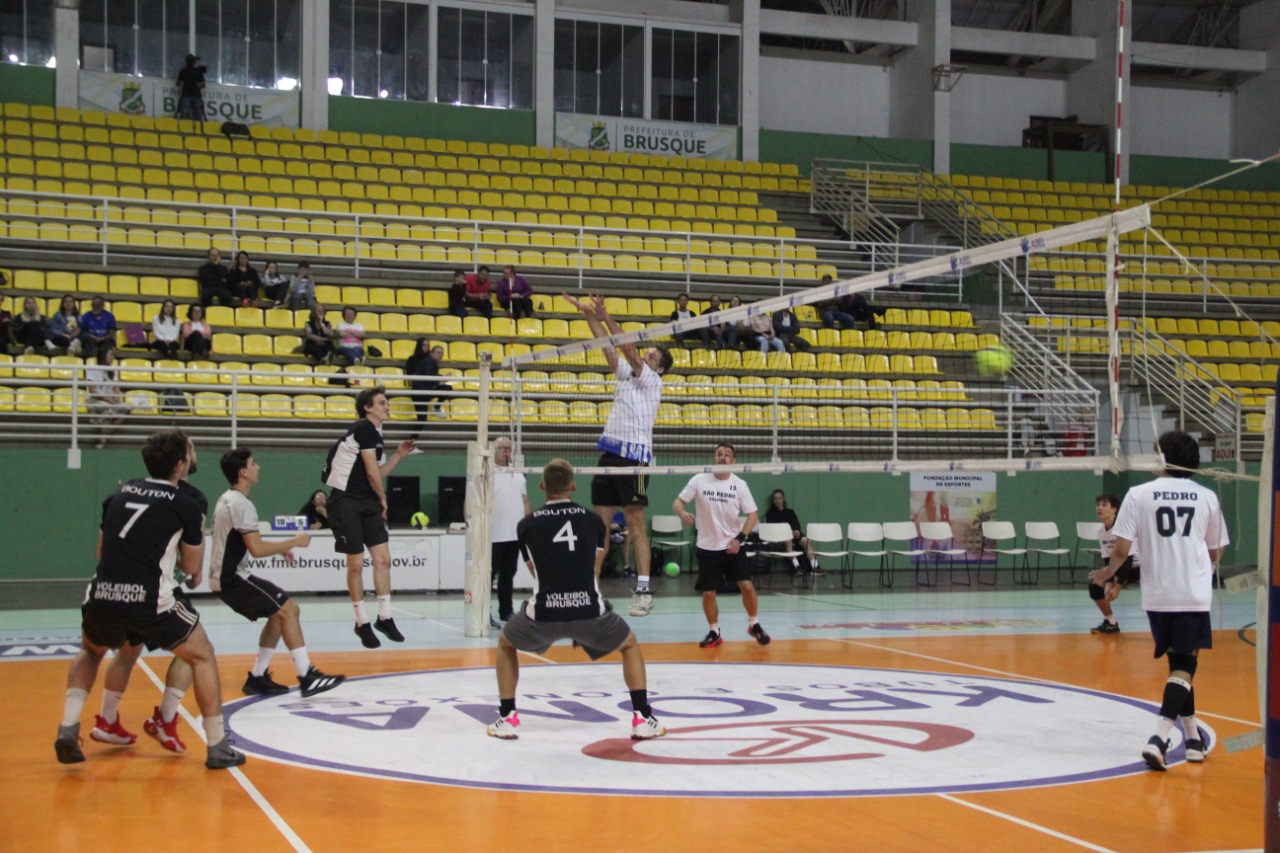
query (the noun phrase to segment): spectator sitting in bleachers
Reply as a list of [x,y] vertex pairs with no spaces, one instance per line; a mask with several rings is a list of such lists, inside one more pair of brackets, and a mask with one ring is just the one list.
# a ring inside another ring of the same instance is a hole
[[166,299],[162,304],[160,311],[152,320],[152,341],[149,347],[168,358],[176,358],[180,343],[181,326],[176,316],[176,306],[172,300]]
[[532,297],[533,293],[531,285],[525,277],[516,273],[513,265],[505,265],[503,277],[497,281],[495,290],[500,307],[507,312],[512,319],[519,320],[521,316],[532,317],[534,310]]
[[104,298],[99,294],[92,298],[91,311],[81,318],[83,348],[86,358],[95,356],[100,348],[105,345],[114,346],[117,329],[116,319],[112,313],[106,310]]
[[448,292],[448,310],[450,314],[463,318],[466,314],[465,307],[465,301],[467,274],[462,270],[456,270],[453,275],[453,280]]
[[492,283],[489,278],[490,271],[487,266],[481,265],[475,274],[466,275],[466,287],[464,295],[464,308],[469,308],[476,311],[486,318],[492,318],[492,303],[491,299]]
[[86,371],[86,381],[89,393],[88,404],[91,422],[100,427],[100,435],[96,446],[100,449],[106,445],[108,435],[116,425],[121,424],[128,409],[123,392],[118,384],[118,373],[115,364],[114,345],[109,343],[100,348],[96,355],[97,366]]
[[334,330],[331,324],[325,320],[325,310],[323,306],[317,303],[313,303],[309,317],[304,326],[304,354],[312,359],[317,363],[329,361],[333,353],[333,346]]
[[781,352],[785,352],[785,345],[782,339],[776,336],[770,315],[764,311],[750,316],[750,325],[754,338],[753,342],[759,349],[761,353],[767,353],[770,349]]
[[251,265],[248,253],[244,251],[238,251],[235,264],[229,272],[227,280],[227,285],[241,305],[248,306],[256,304],[262,285],[261,279],[256,269]]
[[[719,323],[708,327],[712,346],[732,348],[736,346],[737,340],[736,331],[732,323]],[[708,306],[705,314],[716,312],[723,308],[719,294],[714,294],[709,297]]]
[[262,281],[265,297],[273,307],[281,306],[285,303],[289,290],[289,279],[279,273],[277,261],[267,261],[262,277]]
[[800,326],[795,314],[787,307],[774,312],[772,318],[773,329],[777,338],[783,342],[784,348],[789,347],[798,352],[803,352],[808,350],[810,346],[809,342],[799,335]]
[[[845,311],[840,299],[833,298],[815,303],[814,307],[818,312],[824,328],[833,328],[837,323],[843,328],[854,328],[855,318]],[[819,286],[825,286],[832,283],[832,277],[828,275],[823,275]]]
[[36,300],[30,296],[24,299],[22,312],[13,320],[12,335],[16,343],[24,348],[24,354],[33,354],[37,348],[42,347],[47,339],[48,329],[48,323],[39,310]]
[[365,348],[363,342],[365,331],[363,325],[356,322],[356,311],[352,306],[343,307],[341,320],[336,325],[334,334],[337,342],[336,350],[337,354],[346,358],[351,365],[363,364],[365,356]]
[[286,300],[288,307],[292,310],[316,307],[316,285],[310,273],[310,264],[304,261],[298,264],[296,274],[291,278]]
[[216,302],[221,305],[230,306],[234,305],[234,296],[228,285],[229,271],[221,262],[220,250],[211,246],[207,254],[207,262],[198,268],[197,277],[199,285],[201,304],[206,307]]
[[180,350],[189,352],[193,357],[198,359],[207,358],[211,351],[212,335],[211,328],[204,318],[204,307],[200,305],[191,305],[188,311],[188,320],[183,323],[180,338]]
[[[683,293],[677,297],[677,306],[670,316],[671,321],[690,319],[698,316],[697,312],[689,308],[689,296]],[[706,327],[694,332],[705,346],[709,346],[710,332]],[[686,333],[676,332],[673,337],[677,346],[681,347],[685,346]]]
[[[755,333],[749,321],[744,319],[733,322],[732,326],[733,334],[733,345],[741,344],[745,346],[754,341]],[[742,299],[735,295],[730,298],[729,309],[737,308],[742,306]]]
[[866,322],[869,329],[873,330],[877,328],[876,315],[882,315],[886,314],[886,309],[872,306],[861,292],[857,292],[846,295],[841,301],[841,306],[845,313],[853,317],[854,321]]
[[443,400],[443,395],[433,394],[448,386],[441,380],[424,378],[439,376],[445,350],[440,346],[431,346],[429,338],[421,336],[413,353],[404,363],[404,375],[411,377],[410,386],[417,394],[413,398],[419,424],[418,429],[420,434],[430,413],[437,403]]
[[46,347],[50,351],[62,346],[72,355],[81,355],[83,347],[81,339],[80,313],[78,303],[74,296],[67,294],[62,299],[60,308],[51,319]]

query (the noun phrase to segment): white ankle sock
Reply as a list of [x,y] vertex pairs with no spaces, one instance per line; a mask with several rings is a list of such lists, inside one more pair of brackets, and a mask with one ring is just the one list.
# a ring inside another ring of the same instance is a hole
[[256,661],[250,673],[255,676],[260,676],[264,675],[268,668],[274,653],[275,649],[259,646]]
[[310,670],[311,666],[305,645],[291,650],[290,651],[299,677],[304,675]]
[[222,714],[214,717],[204,717],[202,722],[208,745],[211,747],[221,742],[225,736],[224,718]]
[[101,715],[104,720],[109,723],[116,721],[118,718],[118,709],[123,696],[123,691],[118,691],[104,690],[102,704],[102,711]]
[[356,624],[359,625],[365,624],[369,621],[365,612],[363,599],[359,601],[352,602],[355,613]]
[[1170,719],[1158,716],[1155,734],[1162,739],[1167,739],[1174,725],[1174,721]]
[[760,622],[757,616],[750,616],[748,624],[749,629],[753,627]]
[[391,608],[391,594],[377,595],[378,613],[378,619],[388,619],[392,617]]
[[718,623],[711,623],[709,626],[709,631],[718,634],[720,633],[720,628]]
[[78,723],[87,699],[88,691],[78,688],[68,688],[65,695],[64,714],[61,725],[70,726]]
[[162,719],[166,722],[172,721],[177,715],[182,699],[186,691],[171,687],[166,687],[162,700],[159,707]]
[[1199,739],[1200,737],[1197,718],[1194,716],[1182,716],[1180,720],[1184,733],[1186,739]]
[[649,593],[649,586],[650,576],[646,575],[642,576],[637,576],[637,580],[636,593]]

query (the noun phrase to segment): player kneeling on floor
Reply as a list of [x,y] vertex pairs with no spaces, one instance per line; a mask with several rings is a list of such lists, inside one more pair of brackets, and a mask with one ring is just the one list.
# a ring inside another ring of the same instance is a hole
[[327,675],[314,667],[309,660],[300,623],[300,608],[283,589],[251,573],[250,559],[281,555],[291,564],[294,560],[293,549],[309,546],[310,534],[304,532],[284,541],[267,542],[261,538],[257,511],[249,496],[250,490],[259,482],[260,468],[250,449],[242,447],[225,452],[220,461],[221,469],[231,486],[219,499],[214,510],[210,570],[210,587],[231,609],[250,620],[267,619],[260,636],[257,659],[243,687],[245,695],[275,695],[287,693],[289,688],[272,680],[268,665],[282,636],[295,662],[302,697],[308,697],[333,689],[346,679],[341,675]]
[[489,735],[503,739],[517,739],[521,725],[515,699],[519,674],[518,651],[542,653],[558,640],[569,639],[594,661],[616,650],[622,655],[624,681],[630,693],[633,709],[631,737],[638,740],[662,736],[666,732],[648,705],[645,665],[641,649],[631,629],[602,596],[597,585],[609,532],[598,514],[571,500],[575,487],[573,466],[558,458],[545,466],[540,487],[546,494],[546,504],[522,520],[517,527],[518,545],[535,583],[533,594],[504,626],[499,641],[496,671],[499,689],[499,719],[487,729]]

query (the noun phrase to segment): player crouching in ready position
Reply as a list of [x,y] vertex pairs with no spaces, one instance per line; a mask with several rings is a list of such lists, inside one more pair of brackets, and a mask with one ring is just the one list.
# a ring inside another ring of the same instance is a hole
[[292,563],[294,559],[292,548],[308,546],[311,536],[304,532],[284,541],[268,542],[261,538],[257,511],[248,494],[259,481],[260,468],[250,449],[242,447],[228,451],[221,456],[220,467],[231,487],[218,499],[213,518],[210,587],[232,610],[251,621],[264,618],[266,622],[260,635],[257,659],[243,687],[245,695],[280,695],[288,692],[288,687],[274,682],[267,667],[282,636],[296,665],[302,697],[308,697],[333,689],[346,679],[341,675],[325,675],[310,663],[300,622],[300,607],[287,593],[271,582],[251,574],[250,559],[280,555]]
[[519,674],[518,651],[543,653],[557,640],[570,639],[594,661],[616,650],[621,653],[624,679],[633,704],[632,739],[661,737],[666,732],[648,705],[645,663],[637,639],[625,621],[614,613],[597,588],[608,531],[598,514],[570,500],[576,488],[573,466],[559,458],[545,465],[540,486],[546,494],[546,504],[522,520],[516,529],[520,550],[534,579],[533,598],[520,607],[506,624],[500,636],[496,666],[500,703],[498,720],[487,729],[489,735],[503,739],[518,739],[520,724],[515,697]]

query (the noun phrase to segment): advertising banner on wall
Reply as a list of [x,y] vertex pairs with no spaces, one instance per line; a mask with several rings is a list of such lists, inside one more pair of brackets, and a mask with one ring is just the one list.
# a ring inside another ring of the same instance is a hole
[[[79,109],[123,113],[131,115],[174,116],[177,112],[179,89],[171,80],[83,71],[79,74]],[[300,92],[208,84],[204,91],[206,121],[229,121],[250,125],[299,127]]]
[[738,127],[654,121],[636,119],[563,113],[556,113],[555,146],[604,151],[622,151],[694,158],[728,160],[738,158]]
[[[993,473],[954,472],[950,473],[931,473],[913,472],[910,476],[910,519],[918,524],[925,522],[943,522],[949,524],[956,547],[966,549],[969,563],[976,563],[980,558],[982,547],[981,522],[996,520],[997,475]],[[945,540],[923,538],[921,548],[950,547]]]

